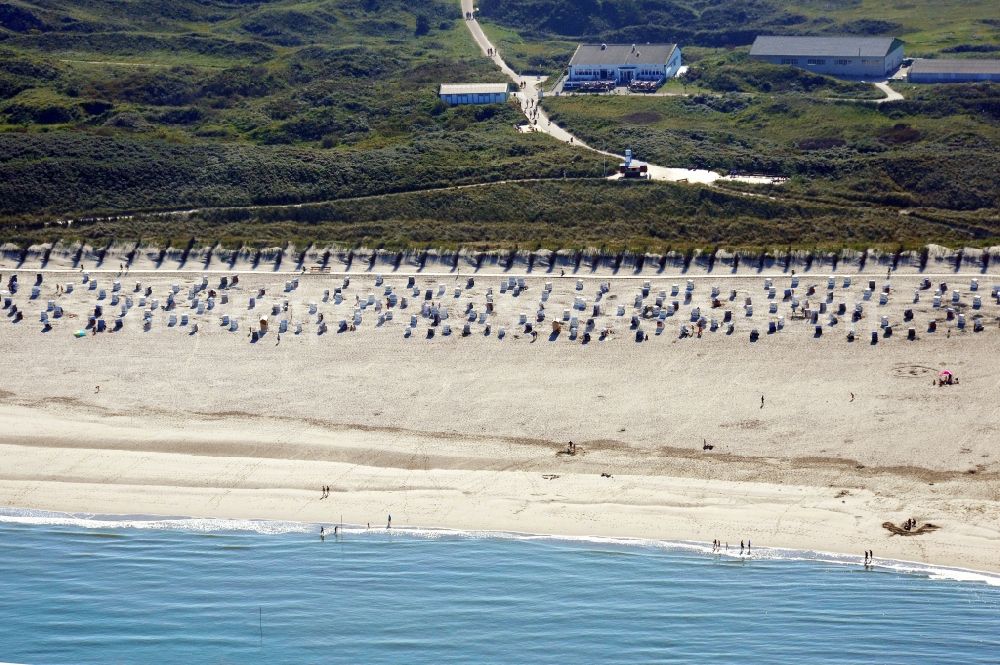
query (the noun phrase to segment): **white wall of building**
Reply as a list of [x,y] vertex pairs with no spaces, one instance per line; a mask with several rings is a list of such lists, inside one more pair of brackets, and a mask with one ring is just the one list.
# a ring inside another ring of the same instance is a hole
[[654,81],[672,78],[676,74],[682,63],[681,50],[678,46],[672,53],[670,59],[666,64],[647,63],[623,66],[577,64],[569,67],[568,81],[615,81],[621,84],[630,80],[645,81]]
[[494,104],[505,103],[508,98],[508,93],[492,93],[486,94],[480,93],[478,94],[444,94],[440,95],[441,99],[446,103],[450,105],[485,104]]
[[792,56],[788,57],[780,56],[752,56],[756,59],[779,65],[789,65],[817,73],[849,77],[872,77],[883,78],[900,66],[904,57],[904,46],[900,46],[883,57],[861,56],[838,57],[828,56]]
[[915,83],[947,83],[970,82],[1000,82],[1000,73],[980,72],[931,72],[917,73],[909,72],[907,81]]

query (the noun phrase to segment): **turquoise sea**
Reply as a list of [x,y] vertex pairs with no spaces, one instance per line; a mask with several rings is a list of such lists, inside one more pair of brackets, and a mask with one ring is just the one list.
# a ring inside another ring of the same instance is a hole
[[349,528],[338,538],[319,539],[317,526],[293,523],[71,516],[49,513],[7,510],[0,512],[0,661],[27,663],[749,663],[1000,663],[1000,577],[887,561],[866,570],[856,558],[755,548],[752,558],[712,554],[704,544],[463,533],[430,530]]

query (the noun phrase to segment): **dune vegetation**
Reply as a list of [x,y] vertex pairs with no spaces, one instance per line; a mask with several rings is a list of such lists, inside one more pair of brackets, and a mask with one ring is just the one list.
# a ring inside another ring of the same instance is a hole
[[[1000,91],[996,85],[905,87],[906,101],[875,106],[872,86],[746,61],[744,43],[755,31],[892,32],[915,36],[932,52],[980,55],[997,41],[997,27],[975,1],[961,14],[914,7],[872,12],[868,0],[845,3],[742,3],[646,2],[648,38],[683,41],[691,73],[663,88],[677,97],[546,98],[552,116],[593,145],[620,153],[630,145],[641,158],[665,165],[790,175],[788,184],[762,192],[731,183],[713,189],[659,184],[624,186],[602,180],[614,161],[514,127],[524,120],[515,106],[447,108],[435,95],[440,82],[502,82],[502,75],[476,50],[452,0],[407,3],[400,0],[140,0],[0,0],[0,242],[122,238],[253,245],[311,241],[378,246],[688,247],[698,245],[991,243],[1000,239],[1000,192],[990,165],[1000,143]],[[587,0],[569,16],[563,0],[482,0],[486,31],[516,69],[558,75],[579,38],[639,39],[631,0]],[[884,26],[863,18],[888,15]],[[191,215],[154,214],[196,209]]]

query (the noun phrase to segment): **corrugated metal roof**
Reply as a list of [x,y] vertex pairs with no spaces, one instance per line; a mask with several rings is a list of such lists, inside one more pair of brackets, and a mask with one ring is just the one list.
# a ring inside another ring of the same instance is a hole
[[802,57],[815,56],[838,57],[883,57],[903,43],[891,37],[835,37],[813,36],[757,36],[750,52],[750,56],[785,56]]
[[659,44],[580,44],[570,61],[571,66],[591,65],[602,66],[618,66],[627,64],[636,65],[647,64],[666,65],[677,45],[663,43]]
[[463,83],[461,84],[441,84],[439,94],[445,95],[480,94],[496,94],[508,92],[508,84],[504,83],[473,83],[467,84]]
[[914,74],[946,74],[950,73],[961,74],[1000,74],[1000,59],[916,59],[908,72]]

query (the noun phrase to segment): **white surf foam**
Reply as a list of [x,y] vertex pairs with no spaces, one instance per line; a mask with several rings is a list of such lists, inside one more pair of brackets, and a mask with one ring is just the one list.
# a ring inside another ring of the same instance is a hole
[[[742,552],[730,545],[728,550],[713,551],[710,543],[695,541],[670,541],[642,538],[591,536],[585,535],[569,536],[522,532],[413,527],[367,527],[363,525],[343,525],[339,532],[345,535],[399,535],[429,539],[457,538],[466,539],[496,539],[585,543],[690,552],[741,561],[798,561],[857,567],[863,563],[859,556],[830,552],[754,546],[750,552]],[[100,515],[6,508],[0,508],[0,522],[44,526],[68,526],[92,529],[142,529],[199,532],[247,532],[268,535],[299,533],[315,534],[320,523],[212,518],[157,517]],[[980,583],[1000,587],[1000,574],[955,567],[939,566],[912,561],[876,558],[872,568],[899,573],[925,576],[929,579]],[[324,523],[327,536],[332,537],[333,523]]]
[[77,513],[73,514],[36,510],[0,509],[0,523],[12,523],[45,526],[71,526],[92,529],[115,529],[122,528],[200,532],[241,531],[265,534],[302,533],[309,533],[313,531],[311,525],[299,522],[205,518],[125,516],[111,516]]

